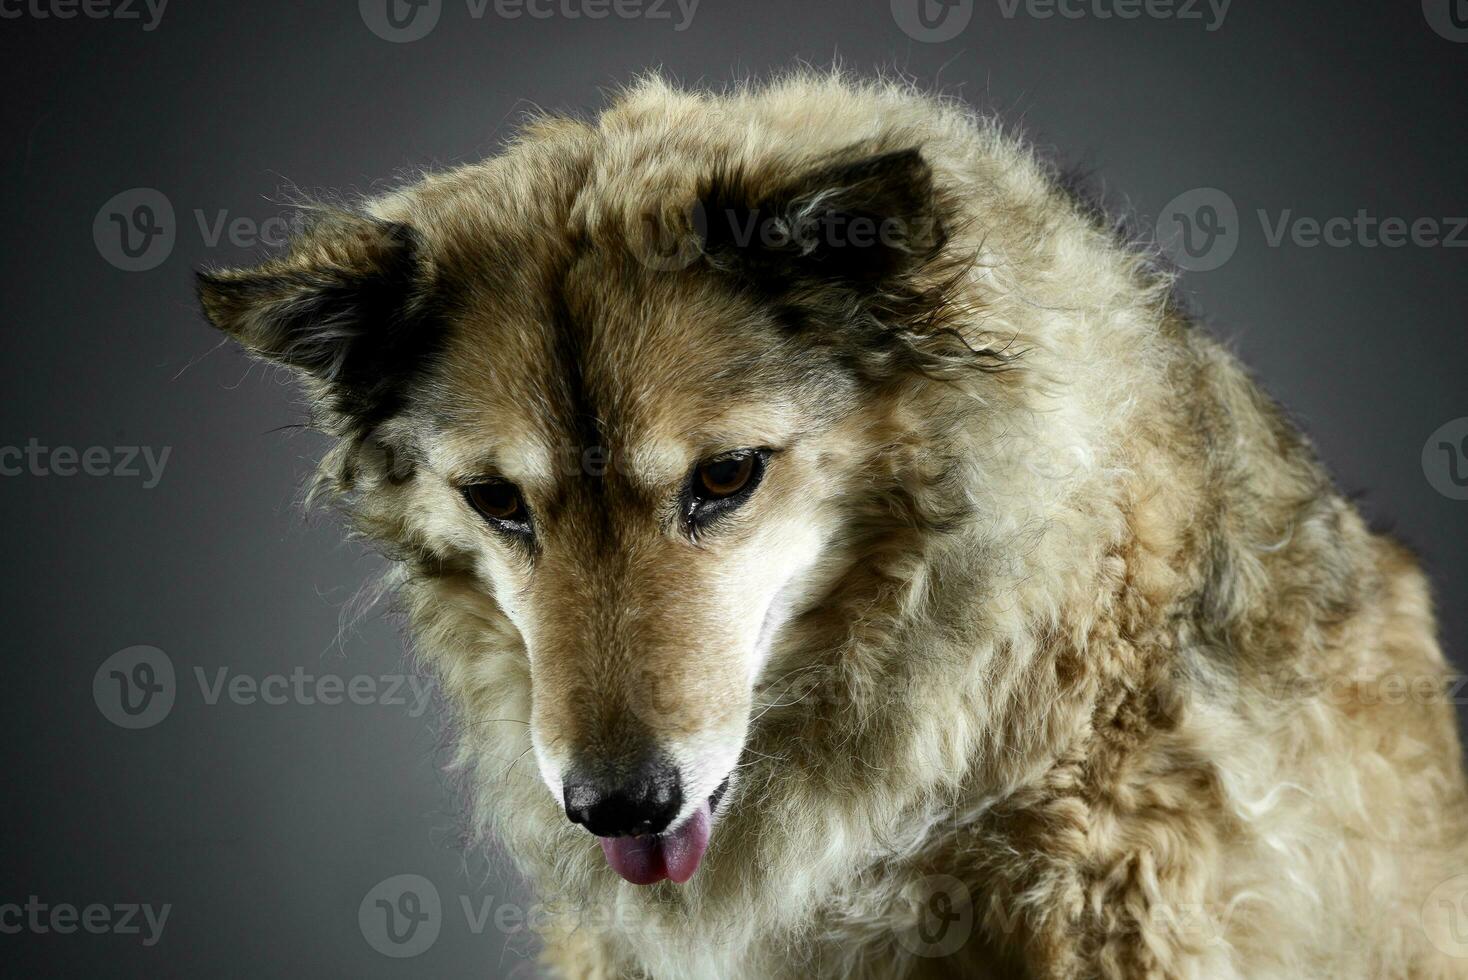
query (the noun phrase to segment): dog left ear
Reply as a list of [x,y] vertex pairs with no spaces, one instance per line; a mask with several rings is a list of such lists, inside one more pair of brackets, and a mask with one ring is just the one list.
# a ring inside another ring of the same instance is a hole
[[854,287],[880,288],[885,282],[917,269],[937,254],[947,238],[930,167],[916,147],[873,154],[849,150],[827,163],[758,189],[737,174],[715,178],[699,203],[705,252],[718,264],[737,267],[750,277],[780,279],[795,276],[837,280]]
[[319,220],[294,239],[287,254],[250,269],[198,272],[197,285],[201,306],[211,322],[257,356],[296,370],[319,407],[330,413],[329,423],[339,430],[367,431],[397,410],[405,382],[422,367],[441,337],[417,235],[407,226],[354,215],[335,214]]

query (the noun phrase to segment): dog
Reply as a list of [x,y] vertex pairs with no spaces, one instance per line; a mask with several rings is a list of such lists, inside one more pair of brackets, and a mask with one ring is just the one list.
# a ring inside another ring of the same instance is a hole
[[1372,531],[1326,475],[1303,435],[1178,301],[1171,269],[1002,125],[902,81],[806,71],[712,93],[641,78],[593,120],[537,115],[492,159],[423,177],[353,206],[319,207],[283,253],[254,268],[199,273],[206,317],[246,349],[300,378],[317,427],[334,437],[316,483],[388,557],[415,651],[444,694],[477,842],[498,841],[541,895],[545,968],[573,978],[1427,978],[1467,976],[1468,805],[1449,685],[1425,578],[1405,548]]

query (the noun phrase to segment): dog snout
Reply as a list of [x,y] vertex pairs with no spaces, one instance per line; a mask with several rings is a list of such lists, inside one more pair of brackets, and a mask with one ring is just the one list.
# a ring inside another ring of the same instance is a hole
[[571,773],[564,781],[564,808],[569,819],[599,837],[618,837],[658,834],[667,829],[682,808],[683,798],[680,777],[677,768],[664,759],[652,756],[621,777],[582,772]]

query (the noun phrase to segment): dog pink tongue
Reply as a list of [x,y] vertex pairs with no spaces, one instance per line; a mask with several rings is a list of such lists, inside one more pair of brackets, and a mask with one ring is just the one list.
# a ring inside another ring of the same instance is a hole
[[609,864],[616,873],[633,884],[648,885],[667,879],[681,884],[689,880],[697,870],[706,851],[710,837],[711,813],[706,800],[679,828],[657,836],[599,838],[601,847]]

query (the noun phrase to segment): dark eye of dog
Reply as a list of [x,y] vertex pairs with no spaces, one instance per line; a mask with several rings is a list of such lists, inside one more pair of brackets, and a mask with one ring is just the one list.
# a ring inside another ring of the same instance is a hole
[[763,477],[768,453],[763,450],[749,449],[726,454],[701,463],[695,468],[686,491],[684,512],[687,528],[691,534],[715,518],[737,508],[749,498]]
[[733,495],[745,487],[754,471],[756,457],[752,452],[741,456],[718,460],[701,465],[697,470],[698,485],[695,489],[695,495],[704,499],[722,499]]
[[519,490],[514,484],[499,480],[470,485],[463,489],[464,497],[478,513],[492,524],[506,530],[522,533],[529,532],[528,513]]

